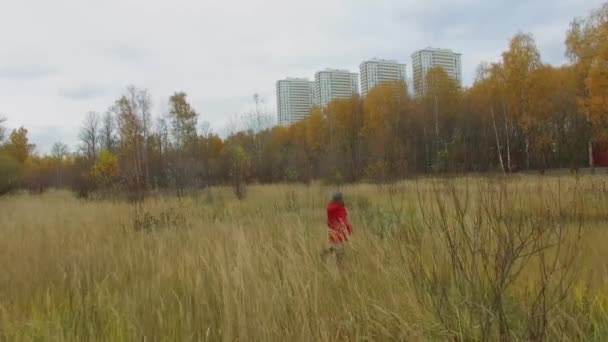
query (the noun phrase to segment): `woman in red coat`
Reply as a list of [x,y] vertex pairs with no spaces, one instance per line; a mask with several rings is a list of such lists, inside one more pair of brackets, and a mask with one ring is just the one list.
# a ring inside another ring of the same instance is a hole
[[327,208],[327,215],[328,237],[331,246],[323,251],[322,255],[324,258],[331,253],[335,253],[337,258],[338,265],[341,267],[343,262],[344,250],[344,243],[348,242],[348,238],[352,233],[352,227],[348,220],[348,214],[344,204],[342,193],[336,192],[332,197],[332,199]]

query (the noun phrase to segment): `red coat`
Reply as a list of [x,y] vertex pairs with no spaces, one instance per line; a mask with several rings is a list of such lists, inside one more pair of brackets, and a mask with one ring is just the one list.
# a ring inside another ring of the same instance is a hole
[[348,221],[348,215],[344,205],[337,203],[329,203],[327,210],[327,214],[328,236],[331,243],[342,243],[348,240],[348,235],[352,234],[352,227]]

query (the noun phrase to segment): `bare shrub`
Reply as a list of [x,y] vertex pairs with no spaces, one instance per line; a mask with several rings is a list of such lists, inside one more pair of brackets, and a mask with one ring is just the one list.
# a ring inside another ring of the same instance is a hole
[[290,189],[285,192],[284,204],[286,209],[291,212],[295,212],[299,210],[299,206],[298,197],[295,189]]
[[156,214],[144,210],[137,206],[133,223],[133,230],[140,232],[145,232],[150,233],[158,231],[183,228],[187,226],[186,217],[180,213],[175,209],[169,208]]
[[[407,259],[419,304],[428,311],[442,327],[442,336],[467,340],[493,341],[528,340],[547,340],[549,318],[557,306],[566,296],[578,275],[575,262],[580,241],[581,221],[565,224],[559,219],[564,214],[580,218],[577,205],[564,206],[555,202],[555,197],[532,201],[517,189],[500,180],[480,180],[459,185],[453,179],[433,180],[431,187],[426,190],[418,188],[419,210],[423,224],[423,230],[415,230],[406,237],[409,247],[403,254]],[[399,193],[394,186],[390,191],[394,212],[401,213],[403,200],[399,200]],[[572,198],[573,204],[577,198],[575,190]],[[405,226],[401,216],[397,219]]]
[[224,162],[224,166],[228,173],[233,190],[235,195],[239,200],[243,200],[245,198],[247,190],[247,178],[249,174],[251,163],[250,157],[243,147],[235,144],[230,146],[223,151],[222,157]]

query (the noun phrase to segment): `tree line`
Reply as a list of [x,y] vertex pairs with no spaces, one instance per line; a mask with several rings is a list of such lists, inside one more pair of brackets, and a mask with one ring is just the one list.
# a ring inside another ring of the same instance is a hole
[[148,90],[131,87],[102,115],[94,112],[88,114],[81,128],[79,150],[71,154],[62,143],[55,144],[50,155],[38,156],[29,142],[26,128],[19,128],[9,134],[0,118],[0,193],[20,186],[39,191],[50,186],[71,186],[82,196],[97,192],[124,190],[134,199],[139,199],[148,191],[155,189],[174,189],[180,197],[188,189],[220,184],[232,184],[241,198],[247,183],[304,182],[323,180],[330,182],[385,181],[417,175],[476,172],[511,172],[557,168],[577,169],[591,165],[593,150],[607,149],[608,127],[608,2],[585,18],[574,19],[565,40],[570,64],[556,67],[544,63],[532,36],[519,33],[511,39],[499,62],[479,65],[474,83],[470,88],[463,89],[440,68],[431,69],[426,76],[427,86],[423,95],[411,97],[404,83],[381,84],[366,96],[333,101],[325,108],[314,108],[306,120],[287,127],[271,127],[260,98],[254,96],[254,109],[245,118],[244,129],[233,132],[224,139],[211,131],[208,124],[199,125],[200,116],[190,104],[185,93],[177,92],[168,98],[168,112],[153,120],[150,96]]

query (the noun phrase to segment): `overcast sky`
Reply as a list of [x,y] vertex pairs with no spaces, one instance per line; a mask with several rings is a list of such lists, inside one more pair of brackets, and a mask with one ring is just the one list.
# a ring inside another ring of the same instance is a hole
[[88,111],[104,112],[129,84],[150,90],[156,115],[165,110],[167,97],[176,91],[185,91],[203,121],[209,121],[215,131],[221,132],[232,117],[249,109],[252,95],[259,92],[265,100],[270,113],[276,113],[275,80],[286,77],[313,77],[315,71],[329,67],[357,70],[360,61],[374,57],[399,60],[408,64],[408,77],[411,77],[411,52],[427,46],[450,48],[463,54],[464,84],[471,85],[478,63],[498,60],[510,37],[519,31],[533,34],[546,62],[558,65],[566,62],[564,45],[565,33],[571,20],[601,6],[602,0],[242,0],[235,1],[181,0],[0,0],[0,113],[6,117],[10,127],[25,126],[42,153],[54,142],[61,141],[73,146],[77,143],[78,127]]

